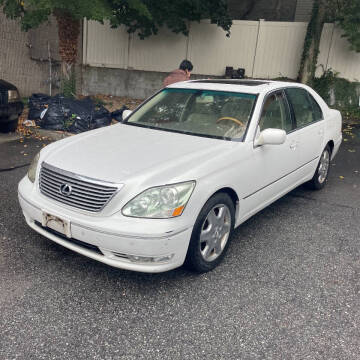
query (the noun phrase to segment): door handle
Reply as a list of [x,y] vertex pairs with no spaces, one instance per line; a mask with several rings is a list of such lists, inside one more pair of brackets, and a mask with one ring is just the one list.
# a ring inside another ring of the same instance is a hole
[[290,148],[291,150],[295,150],[297,146],[297,144],[298,143],[294,142],[290,144]]
[[324,133],[324,130],[322,129],[321,128],[318,132],[318,133],[321,137]]

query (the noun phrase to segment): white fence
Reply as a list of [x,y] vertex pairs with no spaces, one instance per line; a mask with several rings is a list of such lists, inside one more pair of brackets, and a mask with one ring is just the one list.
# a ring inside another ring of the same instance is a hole
[[[200,23],[191,23],[189,37],[175,34],[165,28],[156,35],[141,41],[136,34],[128,34],[125,28],[111,29],[108,24],[102,25],[93,21],[84,21],[84,36],[83,63],[91,66],[167,72],[177,68],[181,59],[188,58],[194,63],[194,74],[219,75],[224,75],[226,66],[240,67],[245,68],[247,76],[257,78],[273,78],[282,76],[292,78],[296,78],[298,72],[303,45],[308,23],[300,22],[234,21],[231,30],[231,38],[226,38],[224,30],[205,20]],[[345,77],[351,80],[360,80],[360,54],[350,51],[347,41],[341,37],[341,31],[335,28],[333,24],[325,24],[320,47],[319,63],[326,69],[331,68],[339,72],[341,76]]]
[[340,29],[335,27],[334,24],[325,24],[322,34],[320,45],[320,52],[318,60],[319,66],[317,70],[317,77],[322,74],[323,70],[332,69],[339,72],[339,76],[347,79],[351,81],[360,81],[360,54],[349,50],[349,43],[346,38],[341,36],[342,33]]

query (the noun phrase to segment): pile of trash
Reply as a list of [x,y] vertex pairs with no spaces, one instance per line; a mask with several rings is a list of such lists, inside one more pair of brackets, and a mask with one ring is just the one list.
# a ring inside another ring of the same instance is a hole
[[124,105],[122,108],[111,113],[102,105],[97,104],[89,97],[79,100],[67,98],[62,95],[49,96],[44,94],[39,93],[32,95],[29,99],[29,109],[28,120],[33,121],[42,128],[50,130],[59,130],[74,133],[78,133],[110,125],[113,118],[118,121],[122,121],[122,112],[128,108]]

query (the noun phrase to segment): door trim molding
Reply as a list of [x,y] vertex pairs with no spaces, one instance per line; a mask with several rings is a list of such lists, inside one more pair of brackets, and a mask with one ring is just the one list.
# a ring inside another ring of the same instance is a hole
[[315,160],[319,158],[319,156],[317,156],[294,170],[290,172],[275,180],[259,189],[252,193],[244,197],[243,196],[243,201],[244,200],[254,195],[260,191],[273,184],[279,181],[297,171]]

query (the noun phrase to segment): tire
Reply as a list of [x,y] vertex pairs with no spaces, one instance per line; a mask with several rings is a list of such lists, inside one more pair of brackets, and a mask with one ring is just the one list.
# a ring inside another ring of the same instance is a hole
[[235,219],[235,210],[233,202],[229,195],[225,193],[217,193],[208,200],[200,212],[198,216],[193,229],[187,254],[185,262],[186,266],[192,270],[200,273],[207,272],[215,268],[223,259],[227,251],[234,227]]
[[321,154],[319,162],[314,175],[312,179],[307,183],[306,182],[307,187],[313,190],[319,190],[323,188],[326,184],[327,183],[330,166],[331,150],[329,146],[330,145],[327,145]]
[[1,132],[7,133],[9,132],[13,132],[17,129],[18,123],[18,119],[16,119],[16,120],[2,124],[0,124],[0,128]]

